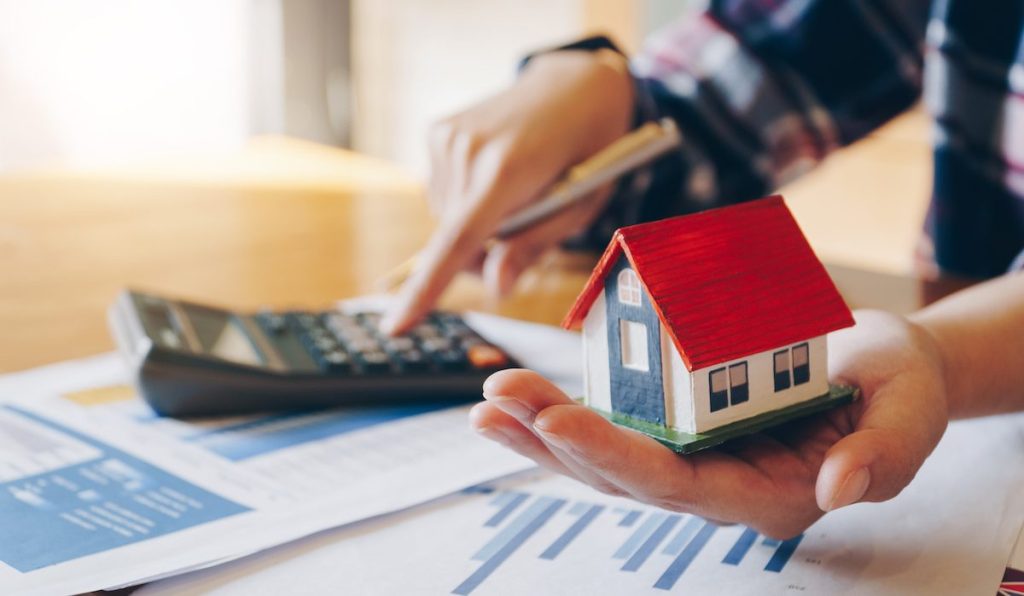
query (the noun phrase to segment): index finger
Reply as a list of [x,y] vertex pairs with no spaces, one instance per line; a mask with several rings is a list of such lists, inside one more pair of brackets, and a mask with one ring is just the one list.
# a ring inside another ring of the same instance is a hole
[[435,232],[423,251],[411,276],[403,285],[394,305],[380,324],[381,331],[391,335],[400,334],[407,330],[432,309],[441,294],[457,273],[465,267],[491,234],[493,223],[489,226],[486,219],[475,213],[470,213],[443,223],[440,229]]
[[667,509],[683,511],[717,519],[734,520],[751,520],[755,505],[775,496],[775,489],[762,473],[744,461],[726,454],[712,451],[686,456],[680,456],[651,438],[640,433],[615,426],[596,413],[584,408],[560,405],[548,407],[538,414],[534,426],[542,438],[561,446],[582,464],[623,489],[639,500]]

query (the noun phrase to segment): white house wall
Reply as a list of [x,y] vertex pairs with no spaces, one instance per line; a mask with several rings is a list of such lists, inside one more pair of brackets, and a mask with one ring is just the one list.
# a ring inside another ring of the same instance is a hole
[[661,324],[660,337],[662,361],[663,381],[666,409],[666,425],[684,432],[694,433],[694,422],[693,401],[691,397],[691,386],[690,373],[686,368],[669,334]]
[[[731,361],[695,371],[690,375],[693,399],[695,432],[704,432],[743,419],[783,407],[793,405],[824,394],[829,390],[827,375],[827,347],[825,335],[810,340],[777,348],[745,358]],[[729,406],[714,413],[710,412],[709,371],[746,361],[748,365],[749,401]],[[810,381],[776,393],[774,389],[774,376],[773,353],[802,343],[809,343]]]
[[608,412],[612,411],[610,391],[610,382],[608,348],[608,336],[605,292],[603,289],[591,306],[583,324],[583,355],[585,404],[593,408]]

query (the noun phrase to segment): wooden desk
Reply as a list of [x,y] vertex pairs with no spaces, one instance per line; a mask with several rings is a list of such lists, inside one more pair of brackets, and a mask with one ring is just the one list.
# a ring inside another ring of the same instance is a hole
[[[373,284],[380,274],[407,258],[424,243],[433,226],[417,186],[391,166],[345,152],[282,140],[261,144],[245,158],[222,161],[223,171],[213,175],[203,163],[171,168],[139,167],[126,172],[60,173],[0,177],[0,365],[0,371],[11,371],[113,349],[106,327],[105,310],[120,288],[130,286],[243,308],[267,306],[324,307],[337,299],[374,291]],[[500,306],[487,304],[477,282],[459,279],[445,306],[483,309],[550,323],[558,322],[589,271],[588,257],[583,259],[579,275],[553,275]],[[276,164],[302,161],[300,171],[270,173],[251,164],[269,160]],[[197,172],[198,185],[182,179],[182,171]],[[337,175],[357,169],[358,176]]]
[[[373,284],[380,274],[408,257],[426,240],[433,226],[415,181],[385,163],[333,149],[282,139],[258,139],[237,155],[176,160],[100,172],[51,172],[0,178],[0,371],[11,371],[113,349],[106,327],[105,309],[122,287],[131,286],[240,308],[325,306],[337,299],[374,291]],[[488,303],[478,282],[468,277],[457,280],[445,298],[444,307],[478,309],[550,324],[559,322],[589,274],[595,256],[559,254],[527,273],[516,294],[500,304]],[[898,274],[871,272],[861,267],[835,266],[831,272],[853,306],[879,306],[905,313],[919,304],[916,282]]]

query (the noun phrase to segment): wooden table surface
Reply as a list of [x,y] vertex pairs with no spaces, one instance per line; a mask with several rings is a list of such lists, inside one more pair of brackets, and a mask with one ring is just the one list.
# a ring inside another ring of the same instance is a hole
[[[241,308],[325,306],[338,299],[374,291],[374,280],[421,247],[433,227],[417,184],[392,166],[347,152],[281,139],[256,141],[238,155],[220,159],[204,158],[100,172],[45,172],[0,177],[0,371],[12,371],[113,349],[106,325],[105,310],[121,288],[132,287]],[[499,304],[488,301],[477,281],[467,276],[456,281],[442,306],[483,310],[556,325],[587,278],[596,257],[589,254],[556,254],[528,273],[513,296]],[[835,265],[832,275],[853,306],[882,306],[905,313],[919,303],[917,283],[905,276]]]

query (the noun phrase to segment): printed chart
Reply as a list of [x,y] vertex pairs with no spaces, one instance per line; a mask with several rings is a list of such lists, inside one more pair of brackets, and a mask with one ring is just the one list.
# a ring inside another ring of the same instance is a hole
[[449,403],[431,403],[383,407],[352,407],[332,410],[291,412],[225,419],[197,424],[159,417],[135,402],[140,412],[135,418],[137,422],[154,426],[178,438],[231,461],[238,462],[286,449],[366,429],[378,425],[450,407]]
[[[645,564],[660,565],[665,568],[652,587],[661,590],[671,590],[720,528],[696,516],[689,516],[648,509],[610,508],[602,504],[529,494],[525,492],[505,491],[496,493],[489,503],[498,510],[484,522],[483,527],[496,529],[494,535],[471,558],[482,563],[479,568],[453,590],[454,594],[469,595],[505,562],[512,557],[551,520],[558,515],[566,515],[574,519],[536,558],[546,561],[554,561],[575,542],[586,542],[585,532],[601,517],[612,517],[617,528],[630,531],[621,533],[621,542],[610,555],[608,562],[623,572],[638,572]],[[803,535],[784,541],[763,538],[760,543],[768,552],[758,552],[759,559],[767,558],[762,570],[774,573],[781,573],[803,539]],[[727,566],[738,566],[758,542],[759,534],[748,528],[742,529],[736,537],[736,528],[721,528],[734,542],[720,562]],[[479,492],[490,493],[488,488],[477,488]]]
[[115,448],[25,410],[9,406],[0,406],[0,509],[4,521],[3,538],[0,542],[0,561],[22,573],[171,533],[248,511],[246,507],[223,498]]

